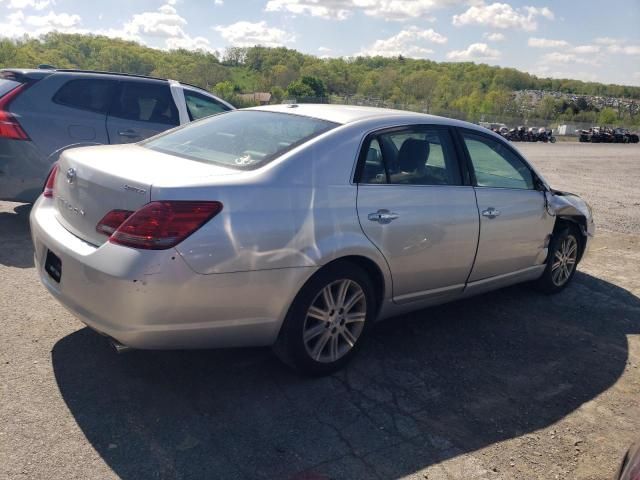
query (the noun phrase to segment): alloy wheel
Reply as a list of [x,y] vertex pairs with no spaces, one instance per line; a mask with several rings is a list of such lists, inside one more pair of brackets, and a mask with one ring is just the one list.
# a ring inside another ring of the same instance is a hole
[[366,297],[361,286],[353,280],[347,279],[340,279],[325,286],[318,294],[308,308],[303,328],[303,339],[306,351],[313,360],[323,363],[330,363],[336,361],[345,355],[354,347],[364,328],[367,310]]
[[563,239],[559,247],[555,252],[554,257],[554,261],[551,268],[551,278],[554,284],[559,287],[565,284],[569,279],[576,265],[578,249],[577,240],[571,234]]

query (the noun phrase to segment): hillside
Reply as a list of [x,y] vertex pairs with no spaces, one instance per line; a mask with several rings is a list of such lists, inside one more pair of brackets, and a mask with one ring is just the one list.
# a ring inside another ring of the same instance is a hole
[[[116,71],[171,78],[203,87],[237,103],[242,103],[236,95],[243,92],[270,91],[275,99],[339,96],[349,101],[395,106],[449,115],[476,121],[480,118],[540,118],[552,121],[563,121],[639,125],[640,87],[610,85],[566,79],[540,78],[518,70],[471,63],[443,63],[405,58],[366,57],[323,59],[285,48],[228,48],[220,58],[210,53],[180,50],[166,51],[151,48],[132,42],[98,36],[53,33],[38,39],[0,40],[0,67],[34,67],[40,64],[50,64],[58,67]],[[534,96],[515,94],[524,90],[541,92]]]

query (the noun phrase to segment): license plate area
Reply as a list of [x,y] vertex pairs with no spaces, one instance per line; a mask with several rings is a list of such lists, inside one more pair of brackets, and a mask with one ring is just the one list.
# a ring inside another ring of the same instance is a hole
[[61,279],[62,270],[61,261],[59,257],[49,250],[47,252],[44,269],[49,275],[53,280],[59,283]]

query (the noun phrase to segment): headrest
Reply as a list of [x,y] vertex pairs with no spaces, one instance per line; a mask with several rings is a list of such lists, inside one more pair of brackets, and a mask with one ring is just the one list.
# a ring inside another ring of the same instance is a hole
[[410,138],[403,142],[397,157],[398,167],[401,171],[408,172],[413,172],[425,166],[428,158],[430,149],[429,144],[426,140],[422,140]]

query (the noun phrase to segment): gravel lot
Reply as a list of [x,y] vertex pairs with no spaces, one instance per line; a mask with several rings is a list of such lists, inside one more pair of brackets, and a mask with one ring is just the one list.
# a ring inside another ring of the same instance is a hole
[[360,356],[344,371],[326,379],[303,379],[283,368],[267,349],[182,352],[138,352],[117,356],[102,338],[84,327],[52,299],[36,279],[27,221],[29,207],[0,202],[0,478],[129,479],[159,478],[288,479],[367,478],[466,479],[599,479],[611,477],[625,449],[640,433],[640,231],[640,147],[625,145],[556,144],[527,144],[520,147],[556,187],[581,194],[592,204],[600,230],[588,258],[582,263],[573,285],[557,297],[545,297],[520,286],[394,319],[377,326]]

